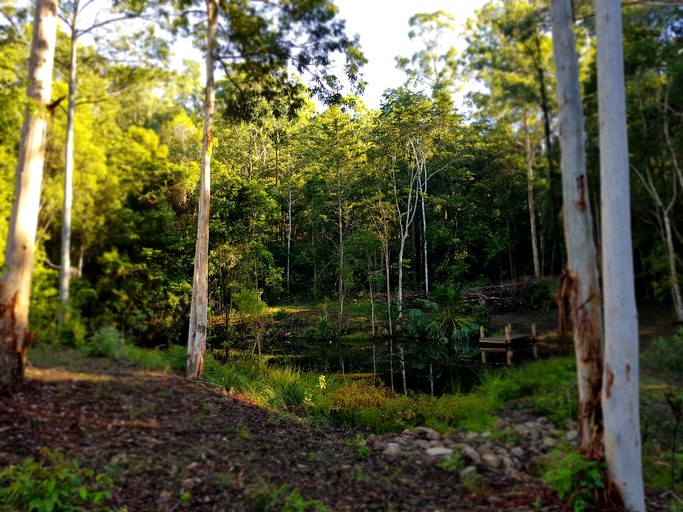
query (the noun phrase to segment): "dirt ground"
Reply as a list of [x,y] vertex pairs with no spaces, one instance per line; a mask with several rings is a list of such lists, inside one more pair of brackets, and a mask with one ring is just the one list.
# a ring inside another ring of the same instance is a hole
[[323,503],[331,510],[390,510],[395,511],[440,510],[488,511],[507,510],[561,510],[561,504],[539,478],[531,477],[513,481],[493,469],[473,488],[463,489],[456,474],[439,469],[427,457],[394,457],[375,452],[359,457],[350,442],[357,432],[324,427],[307,429],[295,419],[275,415],[215,387],[156,372],[144,371],[128,362],[89,359],[74,355],[67,367],[31,367],[24,391],[0,398],[0,465],[15,464],[27,457],[38,458],[41,447],[59,450],[78,459],[82,466],[111,473],[116,486],[107,506],[129,511],[148,510],[246,511],[287,509],[284,497],[296,491],[302,500],[311,500],[310,506],[286,510],[314,510],[313,501]]

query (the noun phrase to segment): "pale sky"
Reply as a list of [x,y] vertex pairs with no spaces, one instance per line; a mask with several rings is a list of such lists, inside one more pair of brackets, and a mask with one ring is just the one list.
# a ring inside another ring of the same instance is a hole
[[368,85],[363,96],[364,101],[369,108],[379,108],[382,93],[388,88],[394,88],[403,84],[405,80],[404,73],[396,69],[394,57],[398,55],[409,57],[420,47],[417,41],[411,41],[408,36],[409,28],[408,21],[410,17],[419,12],[432,13],[441,10],[454,16],[456,29],[451,40],[443,42],[457,48],[460,53],[464,47],[464,41],[458,38],[467,19],[473,16],[475,9],[479,9],[489,0],[334,0],[339,8],[339,17],[346,20],[348,33],[359,33],[363,51],[369,62],[363,69],[363,74]]

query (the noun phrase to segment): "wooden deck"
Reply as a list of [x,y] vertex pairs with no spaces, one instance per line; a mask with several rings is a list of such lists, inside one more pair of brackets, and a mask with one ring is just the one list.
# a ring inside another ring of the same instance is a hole
[[538,357],[536,342],[536,325],[532,324],[532,333],[518,333],[512,334],[511,329],[511,324],[505,325],[505,332],[504,336],[485,337],[484,327],[480,325],[480,335],[479,346],[482,356],[482,363],[487,364],[486,354],[490,352],[506,352],[506,360],[508,365],[512,364],[512,358],[515,350],[531,348],[533,351],[534,359]]

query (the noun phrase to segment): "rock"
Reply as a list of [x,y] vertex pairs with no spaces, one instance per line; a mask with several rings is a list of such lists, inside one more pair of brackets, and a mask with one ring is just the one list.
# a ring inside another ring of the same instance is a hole
[[418,435],[423,435],[426,437],[428,437],[430,433],[434,433],[436,431],[428,427],[420,426],[413,429],[413,432]]
[[387,443],[385,443],[381,441],[375,441],[371,443],[371,446],[374,451],[386,451],[388,447]]
[[440,436],[439,432],[432,430],[432,431],[427,433],[426,435],[427,439],[432,440],[440,440],[441,438],[441,434]]
[[502,466],[506,469],[507,469],[515,468],[515,463],[511,457],[503,455],[502,457],[501,455],[501,460]]
[[547,448],[551,448],[557,445],[557,440],[553,438],[549,437],[544,437],[542,441],[542,445]]
[[490,442],[485,442],[478,446],[477,451],[480,455],[483,455],[488,453],[492,454],[495,452],[494,447]]
[[405,429],[401,434],[403,436],[412,437],[416,435],[414,432],[409,429]]
[[499,468],[501,464],[501,459],[497,455],[489,453],[486,453],[481,457],[484,464],[495,469]]
[[442,441],[438,440],[430,440],[432,441],[428,441],[429,447],[444,447],[444,445]]
[[567,441],[571,443],[579,441],[578,440],[579,434],[577,430],[569,430],[565,435],[566,442]]
[[459,449],[461,454],[465,456],[475,464],[481,464],[482,460],[478,452],[472,447],[467,445],[464,445]]
[[508,426],[507,422],[503,419],[501,418],[497,418],[495,423],[494,425],[494,429],[497,430],[502,430]]
[[450,456],[453,454],[453,450],[448,448],[440,447],[432,447],[434,448],[429,448],[425,451],[426,455],[431,456]]
[[512,447],[514,448],[510,449],[510,454],[518,458],[522,458],[523,457],[525,453],[523,449],[520,447]]
[[413,443],[419,448],[425,450],[431,447],[430,442],[421,438]]
[[442,443],[444,447],[450,448],[455,444],[453,440],[447,438],[442,440]]
[[540,417],[537,419],[537,423],[540,425],[545,425],[549,423],[549,421],[547,417]]
[[474,466],[468,466],[461,470],[460,473],[460,478],[463,480],[474,477],[477,473],[477,468]]
[[387,443],[387,447],[384,452],[385,454],[393,456],[398,455],[401,453],[401,448],[399,444],[390,442],[391,443]]

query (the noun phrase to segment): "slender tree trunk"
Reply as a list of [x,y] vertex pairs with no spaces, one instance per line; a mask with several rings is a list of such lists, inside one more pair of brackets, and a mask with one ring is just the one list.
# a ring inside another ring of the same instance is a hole
[[554,55],[556,64],[560,136],[564,224],[568,261],[560,287],[561,300],[568,302],[572,321],[576,356],[579,400],[580,450],[590,458],[602,459],[603,455],[601,434],[602,338],[601,298],[597,255],[595,245],[585,163],[584,120],[578,74],[578,61],[574,38],[572,5],[571,0],[553,0],[552,5]]
[[[372,336],[374,337],[376,333],[376,320],[374,300],[373,285],[372,280],[372,276],[371,272],[368,273],[369,281],[369,296],[371,308],[371,326]],[[368,261],[368,265],[370,268],[370,261]]]
[[291,260],[291,252],[292,230],[292,194],[291,171],[289,176],[288,191],[288,220],[287,243],[287,270],[286,274],[287,288],[287,293],[290,294],[290,282]]
[[403,392],[407,397],[407,383],[405,365],[405,357],[403,345],[399,345],[399,355],[401,370],[402,380]]
[[676,256],[672,231],[670,214],[669,210],[664,212],[664,218],[665,238],[667,250],[672,295],[676,316],[678,323],[683,322],[683,302],[681,294],[676,265]]
[[218,23],[218,0],[207,0],[208,21],[207,34],[206,65],[205,114],[203,141],[203,152],[200,173],[200,193],[198,209],[198,225],[189,331],[187,365],[187,378],[194,379],[201,378],[204,368],[206,341],[208,326],[208,262],[209,240],[210,182],[210,165],[212,152],[215,105],[214,60],[215,36]]
[[532,248],[532,253],[534,268],[534,274],[536,278],[541,278],[541,270],[538,250],[537,229],[536,225],[535,204],[533,190],[533,154],[530,139],[528,119],[528,113],[525,108],[523,116],[525,139],[525,146],[527,170],[527,186],[528,206],[530,221],[530,225]]
[[429,284],[428,261],[427,225],[426,212],[425,197],[427,193],[428,182],[427,169],[425,164],[424,168],[421,199],[422,217],[423,239],[423,254],[424,276],[425,295],[429,297]]
[[80,279],[81,278],[83,274],[84,258],[85,251],[85,247],[82,243],[79,250],[79,256],[77,270],[77,275]]
[[68,307],[71,263],[70,257],[73,191],[74,157],[74,132],[77,80],[77,41],[76,24],[79,2],[75,1],[71,25],[70,56],[67,115],[65,154],[64,194],[63,203],[60,270],[59,287],[60,301],[59,326],[61,327]]
[[393,336],[393,326],[391,308],[391,297],[390,274],[390,256],[388,244],[388,237],[385,241],[384,253],[386,280],[387,307],[388,327],[389,336]]
[[402,320],[403,293],[403,257],[405,248],[405,244],[407,239],[407,234],[401,236],[398,258],[398,281],[397,288],[398,310],[398,318]]
[[434,395],[434,387],[433,368],[433,364],[431,361],[429,364],[429,371],[430,389],[430,393],[433,397]]
[[597,43],[598,94],[599,107],[602,232],[602,259],[605,335],[604,370],[602,400],[604,415],[604,434],[605,456],[612,483],[619,492],[626,508],[636,511],[645,511],[642,469],[639,406],[639,350],[637,313],[635,299],[630,208],[629,168],[622,38],[621,7],[619,0],[595,0]]
[[22,130],[15,180],[14,200],[9,227],[0,295],[0,387],[14,388],[22,385],[26,360],[30,342],[29,325],[29,306],[34,257],[34,251],[41,192],[49,103],[51,94],[54,57],[56,42],[57,14],[58,2],[54,0],[37,0],[35,6],[33,37],[29,67],[28,107]]
[[[341,197],[340,193],[338,201],[338,225],[339,247],[339,282],[338,286],[339,306],[339,314],[338,327],[340,331],[342,330],[344,303],[344,256],[345,258],[344,250],[343,223],[343,211]],[[341,193],[341,181],[339,184],[339,190]]]

